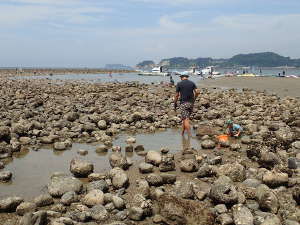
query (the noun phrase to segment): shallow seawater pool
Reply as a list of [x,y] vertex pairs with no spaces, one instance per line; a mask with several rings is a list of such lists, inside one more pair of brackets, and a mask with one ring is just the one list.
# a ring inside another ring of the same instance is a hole
[[[8,170],[13,173],[13,177],[10,183],[0,183],[0,198],[15,195],[30,200],[42,193],[47,192],[47,184],[50,180],[50,176],[55,172],[63,172],[71,175],[69,168],[70,162],[75,156],[91,162],[94,164],[94,172],[103,172],[107,171],[111,168],[109,164],[108,158],[111,153],[109,150],[107,154],[98,154],[95,150],[101,144],[82,144],[74,143],[71,149],[63,151],[55,151],[50,148],[42,148],[37,151],[29,150],[25,150],[19,153],[15,154],[11,160],[6,162],[6,166],[2,171]],[[151,150],[159,150],[164,147],[170,148],[170,152],[182,151],[180,150],[192,147],[198,149],[200,148],[200,142],[195,138],[181,137],[179,129],[169,129],[165,131],[160,131],[153,133],[138,134],[134,135],[122,134],[115,139],[114,144],[122,147],[122,153],[129,157],[134,161],[143,158],[133,153],[125,153],[124,149],[126,145],[126,139],[130,136],[135,137],[137,141],[135,145],[144,145],[146,151]],[[84,156],[81,156],[76,152],[81,149],[87,150],[88,154]]]

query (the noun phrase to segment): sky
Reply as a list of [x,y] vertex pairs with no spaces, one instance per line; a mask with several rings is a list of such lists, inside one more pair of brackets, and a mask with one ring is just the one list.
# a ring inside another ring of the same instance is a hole
[[223,58],[229,58],[236,54],[270,51],[293,58],[300,58],[300,49],[299,45],[300,35],[300,0],[294,0],[0,0],[0,67],[102,67],[106,64],[123,64],[133,66],[144,60],[153,60],[158,63],[161,59],[180,56],[190,58],[204,57]]

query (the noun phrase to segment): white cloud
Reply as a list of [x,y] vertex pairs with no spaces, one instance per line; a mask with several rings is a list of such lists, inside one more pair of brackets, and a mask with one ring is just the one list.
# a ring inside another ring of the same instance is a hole
[[0,27],[8,27],[22,25],[22,26],[27,24],[31,25],[35,23],[46,22],[46,24],[60,23],[83,24],[96,21],[101,21],[106,14],[112,13],[114,9],[102,7],[98,5],[89,4],[85,3],[81,0],[61,0],[57,1],[51,0],[13,0],[13,2],[22,3],[27,3],[25,4],[9,4],[1,5],[0,10]]

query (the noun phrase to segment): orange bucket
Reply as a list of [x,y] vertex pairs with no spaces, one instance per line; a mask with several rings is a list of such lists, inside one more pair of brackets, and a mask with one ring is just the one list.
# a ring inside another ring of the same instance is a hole
[[224,142],[228,141],[229,137],[229,135],[225,134],[217,136],[217,138],[220,142]]

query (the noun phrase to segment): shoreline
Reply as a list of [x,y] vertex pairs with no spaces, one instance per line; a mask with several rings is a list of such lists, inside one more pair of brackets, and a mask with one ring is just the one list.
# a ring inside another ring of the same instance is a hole
[[300,98],[300,79],[292,78],[263,77],[224,77],[216,79],[206,79],[198,83],[199,87],[206,88],[223,88],[227,89],[234,88],[240,89],[247,88],[256,91],[260,91],[264,92],[265,91],[269,94],[276,94],[281,97],[295,97]]

